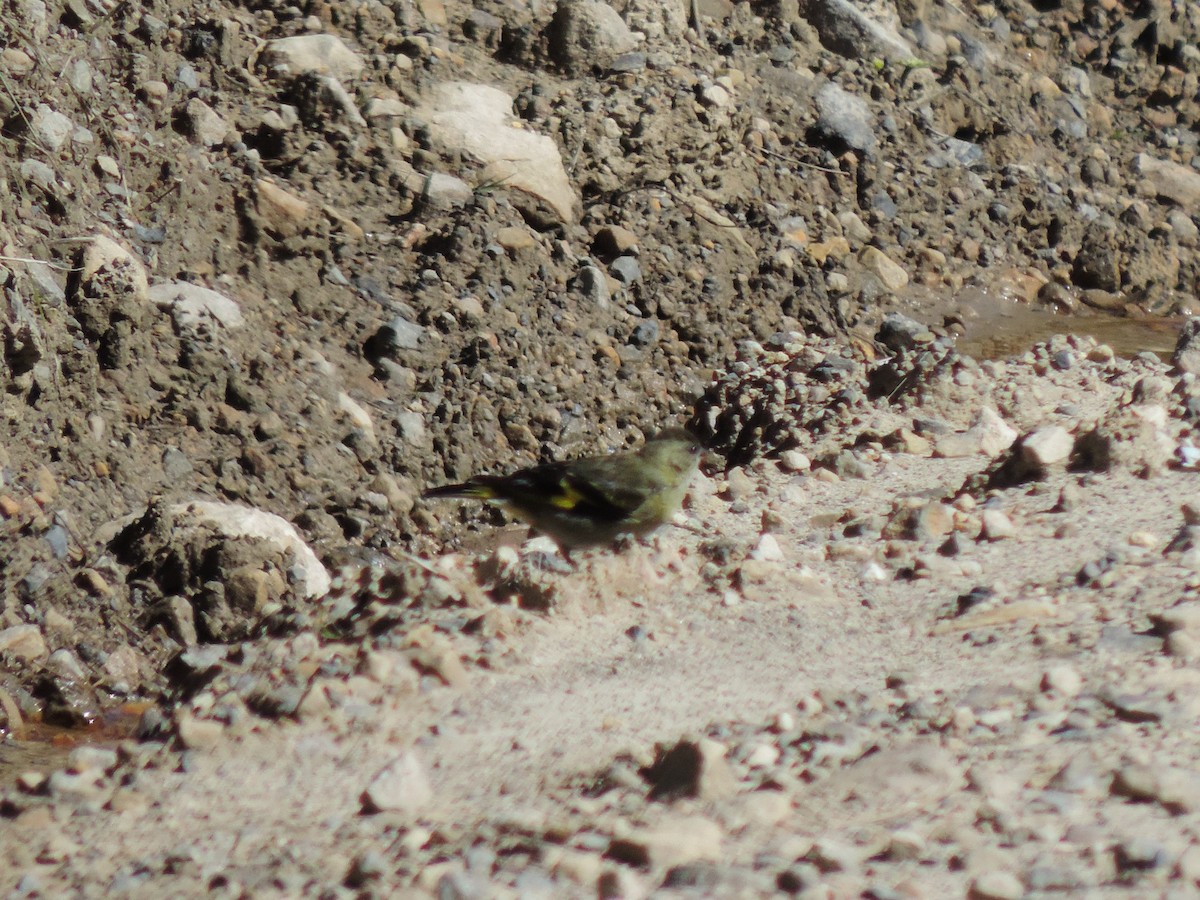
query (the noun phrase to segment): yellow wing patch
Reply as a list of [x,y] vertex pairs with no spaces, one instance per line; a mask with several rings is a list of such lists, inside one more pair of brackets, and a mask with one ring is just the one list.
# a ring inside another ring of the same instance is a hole
[[579,501],[584,499],[584,496],[569,483],[568,479],[565,478],[560,480],[559,485],[560,492],[553,495],[549,500],[552,505],[563,510],[573,510]]

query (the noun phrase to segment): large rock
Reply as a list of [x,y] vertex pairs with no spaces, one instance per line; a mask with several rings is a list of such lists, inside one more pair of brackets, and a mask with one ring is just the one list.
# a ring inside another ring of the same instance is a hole
[[509,95],[491,86],[461,82],[448,82],[434,86],[418,112],[428,125],[432,141],[446,152],[468,154],[485,165],[477,180],[481,183],[523,192],[545,202],[561,222],[575,222],[577,199],[569,181],[556,144],[549,137],[518,127],[512,112],[513,100]]
[[210,330],[214,325],[223,328],[237,328],[245,323],[239,306],[235,301],[213,290],[186,282],[173,281],[155,285],[148,289],[148,298],[161,309],[169,310],[178,329],[195,332]]
[[825,47],[847,58],[866,60],[874,56],[900,61],[911,59],[917,55],[911,45],[895,31],[869,17],[856,6],[847,0],[800,0],[799,12],[814,27]]
[[1139,183],[1139,190],[1143,195],[1155,198],[1164,198],[1187,209],[1193,210],[1200,205],[1200,172],[1179,164],[1154,158],[1142,152],[1134,159],[1134,172],[1143,178]]
[[560,0],[548,31],[550,53],[553,58],[568,71],[574,74],[583,74],[595,67],[605,67],[620,54],[628,52],[638,45],[638,37],[629,28],[615,9],[600,0]]
[[353,79],[365,66],[360,56],[334,35],[321,34],[295,36],[274,40],[267,44],[262,55],[262,61],[275,75],[295,75],[306,73],[329,75],[340,80]]

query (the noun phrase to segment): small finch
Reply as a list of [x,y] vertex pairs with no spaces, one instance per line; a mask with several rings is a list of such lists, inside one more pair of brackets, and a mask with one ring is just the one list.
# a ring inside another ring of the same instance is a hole
[[669,520],[680,507],[703,452],[699,440],[683,428],[669,428],[652,437],[638,450],[535,466],[506,475],[477,475],[462,483],[431,488],[423,493],[424,498],[463,498],[489,501],[553,540],[566,551],[612,543],[620,535],[644,536]]

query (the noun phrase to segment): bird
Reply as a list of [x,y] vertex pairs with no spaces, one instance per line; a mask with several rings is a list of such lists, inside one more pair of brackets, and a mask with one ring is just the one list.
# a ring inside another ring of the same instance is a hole
[[687,429],[671,427],[651,437],[637,450],[538,465],[505,475],[478,474],[461,483],[438,486],[423,491],[423,499],[459,498],[490,502],[552,539],[563,552],[611,544],[619,535],[645,536],[672,518],[681,505],[698,466],[703,449],[699,440]]

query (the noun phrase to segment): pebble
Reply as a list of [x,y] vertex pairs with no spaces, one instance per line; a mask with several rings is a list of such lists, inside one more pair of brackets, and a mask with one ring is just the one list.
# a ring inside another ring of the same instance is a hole
[[667,868],[702,861],[719,862],[721,857],[723,835],[720,826],[704,816],[671,814],[652,827],[637,829],[627,836],[613,839],[608,848],[607,856],[637,866],[657,868]]
[[808,456],[799,450],[791,449],[782,452],[779,457],[779,461],[782,468],[786,471],[795,473],[806,472],[810,470],[812,465]]
[[38,626],[30,624],[11,626],[0,631],[0,653],[7,653],[18,659],[27,660],[41,659],[47,655],[48,649],[45,641]]
[[594,266],[584,266],[579,270],[574,281],[574,286],[590,304],[598,310],[605,310],[609,308],[611,296],[607,277],[602,270]]
[[969,896],[981,900],[1020,900],[1025,894],[1025,889],[1020,879],[1011,872],[1003,871],[989,871],[976,876],[972,882]]
[[862,851],[856,847],[832,838],[821,838],[814,842],[813,846],[805,858],[816,865],[821,872],[852,872],[859,868],[864,858]]
[[777,540],[773,534],[767,533],[762,535],[750,555],[752,559],[770,562],[784,560],[784,554]]
[[758,485],[741,467],[730,469],[726,474],[726,493],[730,500],[735,501],[744,500],[756,493]]
[[910,279],[906,270],[876,247],[867,247],[860,256],[860,261],[864,268],[876,275],[887,290],[894,292],[899,291],[908,285]]
[[1083,687],[1083,678],[1076,669],[1068,664],[1059,664],[1048,669],[1043,675],[1041,685],[1043,691],[1052,692],[1068,698],[1077,696]]
[[1156,802],[1172,813],[1179,814],[1200,811],[1200,776],[1188,770],[1170,766],[1153,766],[1132,764],[1121,767],[1114,775],[1111,790],[1113,794],[1144,802]]
[[622,285],[629,286],[642,281],[642,273],[640,265],[635,257],[627,255],[618,257],[609,265],[609,271]]
[[1053,425],[1040,428],[1026,435],[1021,441],[1020,450],[1023,461],[1030,466],[1042,471],[1066,462],[1073,446],[1073,439],[1064,427]]
[[44,104],[39,104],[29,118],[30,128],[37,141],[52,152],[58,152],[70,138],[75,129],[74,124],[69,118]]
[[1016,528],[1007,514],[1000,510],[994,509],[984,509],[981,515],[982,525],[981,535],[985,540],[996,541],[1013,537],[1016,532]]
[[193,98],[187,102],[185,113],[189,136],[196,143],[206,147],[212,147],[224,142],[233,129],[226,120],[207,104],[197,98]]
[[423,765],[415,751],[408,751],[395,759],[373,778],[360,799],[365,813],[402,812],[411,815],[420,813],[428,807],[434,796]]

